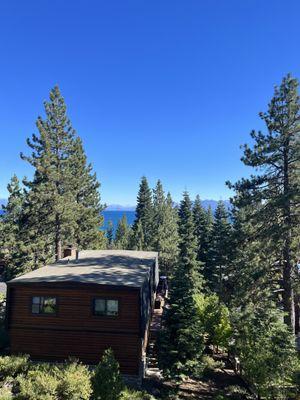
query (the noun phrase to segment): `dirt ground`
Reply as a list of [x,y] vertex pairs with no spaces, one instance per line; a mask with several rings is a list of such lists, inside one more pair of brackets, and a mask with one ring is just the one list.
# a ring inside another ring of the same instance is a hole
[[239,376],[237,376],[228,360],[222,357],[222,360],[225,364],[223,368],[217,369],[208,373],[200,380],[192,380],[190,379],[186,381],[179,386],[179,390],[176,395],[171,393],[176,389],[173,383],[164,381],[160,378],[152,377],[145,380],[144,385],[145,389],[157,398],[164,399],[181,400],[204,399],[218,399],[219,394],[224,396],[224,398],[233,399],[237,398],[244,399],[249,398],[247,394],[236,396],[233,392],[238,391],[247,393],[247,389],[244,383]]

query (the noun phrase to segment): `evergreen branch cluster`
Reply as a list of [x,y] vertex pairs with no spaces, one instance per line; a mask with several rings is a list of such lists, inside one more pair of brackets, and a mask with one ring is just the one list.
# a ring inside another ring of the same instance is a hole
[[100,185],[91,165],[87,161],[82,142],[75,132],[67,115],[66,104],[57,86],[50,93],[50,100],[44,103],[45,111],[45,118],[39,117],[36,123],[38,134],[33,134],[27,143],[31,151],[30,155],[21,154],[21,158],[30,164],[34,171],[32,180],[24,178],[23,185],[17,177],[13,176],[8,188],[9,193],[8,202],[1,217],[0,230],[0,252],[6,263],[7,279],[41,266],[47,262],[61,259],[64,246],[73,246],[78,249],[95,248],[102,246],[103,241],[99,228],[103,222],[100,213],[103,208],[101,204],[99,189]]

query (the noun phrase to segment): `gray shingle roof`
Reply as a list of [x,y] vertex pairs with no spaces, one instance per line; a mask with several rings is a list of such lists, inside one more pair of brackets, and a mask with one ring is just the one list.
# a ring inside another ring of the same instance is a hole
[[135,251],[127,250],[88,250],[79,252],[79,259],[77,260],[73,257],[67,257],[54,264],[43,267],[18,277],[10,281],[11,283],[66,282],[93,283],[104,285],[115,285],[135,287],[141,287],[147,276],[149,276],[150,267],[157,262],[158,253],[154,252]]

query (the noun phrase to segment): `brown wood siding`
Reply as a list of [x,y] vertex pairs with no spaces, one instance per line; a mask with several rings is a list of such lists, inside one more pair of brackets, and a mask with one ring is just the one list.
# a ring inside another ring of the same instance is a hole
[[93,364],[98,363],[105,349],[112,348],[116,357],[120,364],[121,373],[127,374],[138,375],[139,369],[141,340],[138,335],[119,334],[113,333],[112,334],[87,331],[52,331],[40,329],[18,329],[13,328],[10,330],[11,348],[12,354],[17,354],[21,353],[30,354],[31,358],[35,360],[58,361],[63,361],[71,357],[75,357],[84,363]]
[[[12,353],[29,353],[33,359],[48,360],[64,360],[70,356],[79,358],[83,362],[94,364],[98,362],[104,350],[110,347],[114,350],[116,357],[120,363],[122,373],[137,375],[141,356],[140,319],[140,297],[139,290],[80,284],[71,286],[59,284],[43,285],[31,284],[21,285],[10,285],[9,296],[8,326],[10,335]],[[31,296],[57,296],[58,311],[56,316],[42,315],[32,315],[31,310]],[[119,299],[119,317],[110,317],[94,316],[92,308],[93,299],[99,297]]]

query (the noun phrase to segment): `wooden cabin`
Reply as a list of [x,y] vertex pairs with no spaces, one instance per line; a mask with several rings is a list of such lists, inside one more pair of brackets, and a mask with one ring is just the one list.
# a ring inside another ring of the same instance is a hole
[[74,356],[86,364],[98,364],[104,349],[112,348],[117,359],[122,373],[128,375],[143,376],[148,333],[158,280],[158,254],[155,252],[104,250],[83,251],[65,258],[54,264],[46,266],[11,280],[7,285],[7,326],[9,331],[12,354],[26,353],[34,360],[62,361]]

